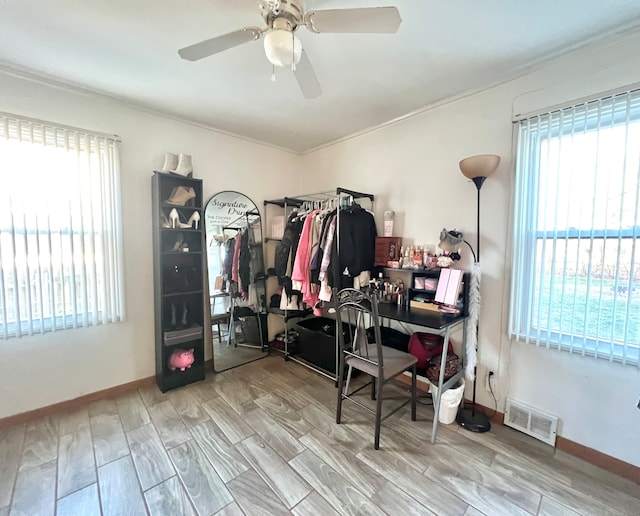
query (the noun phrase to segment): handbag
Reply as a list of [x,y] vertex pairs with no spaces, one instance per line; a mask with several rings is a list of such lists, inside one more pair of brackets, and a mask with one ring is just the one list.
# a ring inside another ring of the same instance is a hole
[[[443,381],[446,381],[460,371],[461,365],[459,357],[453,353],[448,353],[446,358],[445,365],[444,376]],[[441,363],[441,355],[437,355],[430,360],[426,369],[426,376],[428,380],[437,386],[439,382],[439,378]]]
[[[444,338],[441,336],[423,332],[415,332],[410,337],[408,345],[408,351],[418,359],[417,366],[418,369],[426,369],[429,361],[434,357],[441,354],[444,342]],[[449,354],[453,353],[453,347],[451,342],[449,342],[448,349]]]

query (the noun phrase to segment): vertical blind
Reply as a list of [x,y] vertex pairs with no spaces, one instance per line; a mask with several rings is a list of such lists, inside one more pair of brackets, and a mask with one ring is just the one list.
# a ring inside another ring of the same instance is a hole
[[124,320],[119,156],[119,139],[0,113],[0,167],[3,179],[0,195],[0,338],[17,337]]
[[512,275],[509,331],[512,337],[542,346],[639,366],[640,326],[640,213],[640,91],[635,89],[529,118],[519,121],[516,169]]

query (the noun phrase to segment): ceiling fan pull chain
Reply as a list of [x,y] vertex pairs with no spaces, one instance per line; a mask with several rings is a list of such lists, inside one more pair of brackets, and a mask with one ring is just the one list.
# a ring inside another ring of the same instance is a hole
[[275,69],[275,65],[272,65],[272,69],[271,82],[276,82]]

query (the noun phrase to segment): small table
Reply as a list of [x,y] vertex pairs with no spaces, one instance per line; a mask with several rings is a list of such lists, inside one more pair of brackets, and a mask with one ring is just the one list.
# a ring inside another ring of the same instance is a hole
[[[378,303],[378,313],[380,318],[398,321],[403,325],[408,324],[419,326],[427,333],[443,336],[444,340],[442,352],[437,395],[434,400],[434,418],[432,427],[431,444],[435,443],[439,416],[439,412],[442,394],[462,378],[464,374],[464,368],[466,345],[466,329],[468,317],[462,314],[454,315],[428,311],[412,310],[404,306],[385,303]],[[463,328],[462,355],[461,359],[463,366],[460,371],[444,382],[444,373],[450,336],[461,324]]]

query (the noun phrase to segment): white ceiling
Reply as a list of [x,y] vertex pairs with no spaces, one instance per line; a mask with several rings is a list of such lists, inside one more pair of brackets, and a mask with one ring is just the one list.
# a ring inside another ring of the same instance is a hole
[[181,60],[177,49],[246,26],[264,26],[255,0],[4,0],[0,2],[0,67],[25,71],[125,100],[156,111],[300,153],[382,124],[448,98],[479,90],[516,76],[545,59],[615,33],[640,28],[640,0],[308,0],[307,9],[343,8],[396,5],[403,20],[396,34],[369,35],[315,34],[302,27],[298,33],[324,91],[320,99],[305,100],[290,70],[278,70],[276,83],[271,83],[271,69],[259,40],[195,62]]

